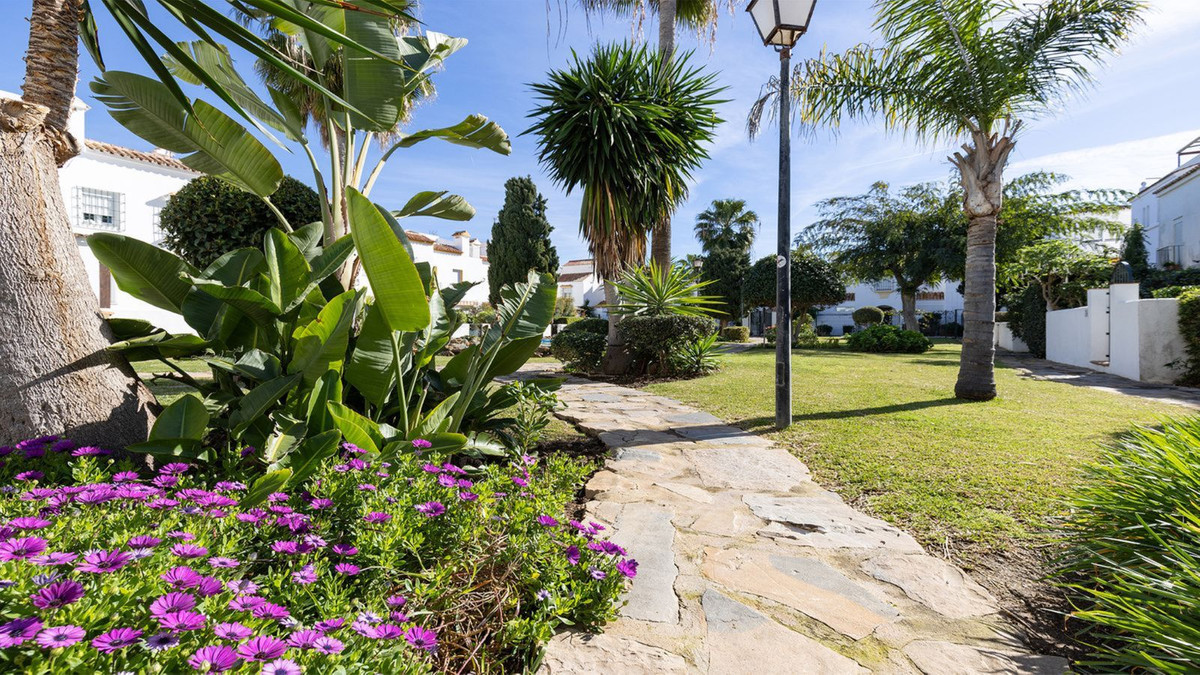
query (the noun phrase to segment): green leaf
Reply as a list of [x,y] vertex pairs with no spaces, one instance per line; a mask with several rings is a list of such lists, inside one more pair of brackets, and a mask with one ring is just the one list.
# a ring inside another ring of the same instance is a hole
[[109,268],[120,289],[138,299],[159,308],[180,313],[184,299],[193,284],[180,278],[182,274],[191,275],[199,274],[196,269],[174,254],[139,240],[115,233],[97,233],[88,236],[88,245],[100,263]]
[[288,373],[302,373],[306,385],[312,385],[330,369],[340,372],[349,343],[349,333],[358,308],[359,290],[351,290],[343,293],[331,300],[320,312],[315,320],[295,331],[294,357],[288,365]]
[[386,323],[391,330],[412,331],[423,329],[429,322],[429,308],[419,275],[405,247],[392,230],[378,208],[356,190],[347,189],[351,233],[372,291]]
[[135,319],[114,317],[107,320],[108,325],[113,334],[114,338],[118,340],[126,340],[141,337],[145,337],[157,333],[166,333],[163,329],[153,326],[150,322],[140,319]]
[[354,240],[349,234],[340,238],[325,248],[311,260],[311,271],[310,282],[318,283],[336,272],[354,250]]
[[321,250],[321,245],[324,234],[324,226],[322,222],[316,221],[296,228],[287,236],[305,256],[306,260],[311,261]]
[[436,138],[455,144],[478,149],[488,149],[501,154],[507,155],[511,153],[511,144],[508,136],[501,127],[484,116],[473,114],[454,126],[437,129],[424,130],[403,136],[394,146],[407,148],[425,140]]
[[253,289],[240,286],[226,286],[222,284],[193,277],[192,279],[197,289],[231,306],[246,316],[259,327],[273,334],[275,330],[275,321],[282,313],[280,307],[264,296]]
[[264,502],[270,494],[281,491],[284,486],[292,476],[292,469],[281,469],[264,474],[254,481],[247,493],[239,501],[239,507],[244,508],[249,508]]
[[383,443],[383,437],[379,430],[378,425],[347,406],[337,402],[329,401],[327,407],[337,427],[346,441],[372,453],[378,454]]
[[291,239],[280,229],[271,228],[264,237],[265,258],[268,271],[269,296],[273,303],[282,309],[290,308],[298,298],[302,299],[310,283],[311,270],[307,261],[301,251]]
[[244,431],[260,417],[266,414],[280,399],[297,385],[301,378],[300,374],[295,374],[278,377],[262,383],[242,396],[237,409],[230,416],[229,420],[234,437],[239,438]]
[[422,438],[445,430],[444,425],[460,393],[455,392],[442,401],[425,415],[414,427],[409,438]]
[[[419,437],[430,442],[431,447],[423,451],[434,456],[443,456],[459,451],[467,445],[468,441],[467,436],[457,433],[438,433]],[[413,452],[412,439],[405,439],[388,443],[380,454],[380,461],[389,461],[396,458],[403,452]]]
[[287,455],[298,442],[305,436],[306,430],[305,425],[301,422],[277,413],[275,429],[262,448],[262,459],[269,467],[274,465]]
[[424,191],[413,196],[400,210],[392,212],[393,217],[400,218],[419,216],[432,217],[455,221],[467,221],[474,217],[476,210],[462,196],[448,194],[448,191]]
[[377,305],[372,304],[368,308],[353,351],[345,369],[345,380],[361,393],[366,400],[378,408],[382,408],[395,385],[394,355],[390,338],[390,332]]
[[183,459],[195,461],[209,461],[209,450],[203,447],[201,441],[195,439],[161,438],[137,443],[127,446],[127,450],[131,452],[150,455],[170,459]]
[[378,132],[389,132],[398,124],[404,113],[407,98],[403,83],[421,75],[402,67],[399,45],[388,17],[360,11],[327,8],[325,16],[341,23],[335,26],[352,39],[378,54],[385,56],[388,60],[351,50],[343,50],[343,94],[347,101],[362,114],[351,114],[351,124],[356,128]]
[[264,269],[265,261],[261,252],[253,248],[241,248],[224,254],[211,263],[200,276],[206,279],[217,281],[230,286],[238,286],[243,285],[258,275]]
[[514,340],[499,349],[489,368],[485,377],[485,381],[511,374],[527,362],[534,354],[541,344],[542,336],[537,335],[531,337]]
[[196,100],[190,114],[161,82],[137,74],[114,71],[107,71],[91,83],[92,91],[116,120],[136,135],[158,146],[182,154],[181,161],[197,171],[219,177],[247,191],[267,198],[276,191],[283,176],[282,169],[271,153],[246,129],[224,113],[204,101]]
[[335,455],[338,448],[341,433],[335,428],[309,437],[293,451],[280,460],[279,464],[280,468],[291,468],[292,474],[289,481],[289,485],[300,485],[309,477],[317,471],[324,462]]
[[343,387],[341,375],[337,371],[331,370],[326,372],[312,389],[308,398],[305,417],[307,427],[310,433],[322,433],[328,430],[337,428],[328,410],[327,404],[331,401],[341,403],[343,395]]
[[248,351],[239,358],[233,366],[234,371],[245,376],[258,381],[265,381],[279,377],[282,371],[279,359],[274,355],[258,349],[253,349]]
[[122,341],[111,344],[107,349],[111,351],[118,351],[131,361],[141,361],[160,358],[183,358],[202,353],[211,345],[201,337],[189,334],[173,335],[161,332],[146,336]]
[[209,420],[209,414],[201,400],[195,396],[185,395],[166,407],[156,420],[149,435],[149,440],[172,439],[189,439],[197,441],[202,440]]

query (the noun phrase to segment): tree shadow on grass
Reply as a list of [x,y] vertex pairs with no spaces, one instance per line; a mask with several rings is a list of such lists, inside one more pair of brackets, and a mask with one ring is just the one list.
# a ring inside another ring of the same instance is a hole
[[[792,415],[792,422],[816,421],[842,419],[890,414],[900,412],[920,410],[930,408],[973,403],[972,401],[950,397],[943,398],[856,409],[827,411]],[[763,416],[735,421],[735,425],[745,429],[752,429],[773,426],[775,418]]]

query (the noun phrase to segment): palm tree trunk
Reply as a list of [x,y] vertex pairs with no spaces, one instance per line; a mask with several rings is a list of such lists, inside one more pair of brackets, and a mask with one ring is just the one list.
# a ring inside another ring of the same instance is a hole
[[916,289],[905,290],[902,288],[901,292],[903,324],[905,330],[920,331],[916,308]]
[[[675,50],[675,39],[677,8],[677,0],[658,0],[659,6],[659,53],[665,61],[672,60]],[[651,260],[664,269],[671,265],[671,212],[664,212],[659,222],[652,231]]]
[[621,317],[613,312],[620,301],[615,285],[609,280],[605,280],[605,299],[608,324],[608,347],[605,354],[602,370],[605,374],[617,376],[627,374],[632,364],[632,356],[621,339],[618,325]]
[[117,447],[145,439],[152,420],[152,397],[123,359],[106,351],[112,336],[100,315],[78,251],[79,244],[71,230],[58,179],[58,167],[78,152],[78,141],[65,132],[76,81],[79,0],[33,0],[23,99],[0,103],[0,225],[0,248],[7,258],[0,268],[0,364],[0,442],[62,432],[81,442]]

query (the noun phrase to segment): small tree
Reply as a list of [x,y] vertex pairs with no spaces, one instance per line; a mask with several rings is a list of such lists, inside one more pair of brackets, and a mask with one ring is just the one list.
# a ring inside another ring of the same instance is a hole
[[494,307],[499,305],[501,288],[525,281],[530,271],[558,273],[558,256],[549,236],[553,229],[546,217],[547,200],[540,194],[529,176],[510,178],[505,184],[505,201],[493,226],[488,249],[489,267],[488,271],[489,301]]
[[745,200],[719,199],[713,201],[709,208],[697,216],[695,231],[705,253],[702,271],[702,277],[713,282],[707,292],[721,298],[725,305],[719,318],[722,322],[739,319],[744,314],[742,292],[742,287],[751,263],[750,251],[759,222],[757,214],[753,211],[747,210]]
[[[792,316],[798,316],[807,312],[810,308],[836,304],[845,298],[845,286],[840,273],[835,267],[810,251],[801,248],[792,251],[791,284]],[[747,274],[742,295],[748,307],[773,307],[776,303],[776,256],[767,256],[756,262]]]
[[1140,281],[1144,279],[1150,268],[1148,253],[1145,240],[1145,231],[1143,225],[1135,222],[1132,227],[1128,230],[1124,238],[1121,254],[1121,258],[1130,265],[1134,278]]
[[1045,307],[1049,311],[1080,306],[1085,303],[1087,289],[1107,285],[1112,267],[1110,260],[1105,255],[1092,253],[1071,242],[1062,240],[1047,240],[1020,250],[1013,261],[1001,267],[999,276],[1002,285],[1012,289],[1018,289],[1033,283],[1040,288]]
[[[265,232],[279,223],[263,200],[216,177],[202,176],[191,181],[169,199],[160,214],[161,227],[164,233],[164,246],[201,270],[227,252],[247,247],[259,249]],[[298,180],[289,176],[284,178],[271,198],[272,202],[287,219],[298,226],[321,220],[321,206],[316,192]]]

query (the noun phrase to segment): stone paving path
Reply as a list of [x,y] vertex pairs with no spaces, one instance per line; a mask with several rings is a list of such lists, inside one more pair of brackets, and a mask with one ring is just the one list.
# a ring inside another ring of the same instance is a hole
[[541,672],[549,675],[651,673],[1058,673],[1066,671],[1066,660],[1028,653],[1015,629],[1000,617],[995,599],[961,570],[928,554],[906,533],[854,509],[812,481],[806,466],[784,449],[673,400],[614,385],[570,379],[558,395],[569,406],[559,415],[597,436],[610,448],[610,459],[586,486],[588,517],[603,523],[641,564],[620,619],[598,635],[562,633],[549,644]]
[[1053,381],[1183,406],[1193,408],[1200,408],[1200,389],[1180,386],[1146,383],[1129,379],[1115,375],[1040,359],[1026,353],[997,350],[996,358],[998,362],[1016,369],[1024,376],[1033,379]]

